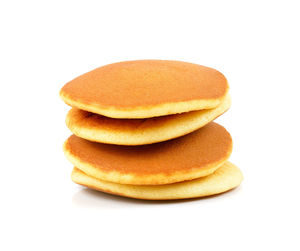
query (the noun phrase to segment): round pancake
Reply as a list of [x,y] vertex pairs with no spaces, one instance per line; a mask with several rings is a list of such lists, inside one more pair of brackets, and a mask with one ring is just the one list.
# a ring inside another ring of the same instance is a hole
[[74,108],[70,110],[67,116],[66,123],[68,127],[75,135],[88,140],[105,143],[121,145],[142,145],[165,141],[171,139],[187,134],[202,127],[222,114],[229,109],[231,102],[228,93],[223,102],[215,108],[189,112],[185,113],[165,116],[145,119],[116,119],[107,117]]
[[177,61],[155,60],[139,60],[116,63],[104,66],[84,74],[67,83],[60,91],[61,98],[69,105],[83,110],[114,118],[146,118],[199,110],[213,108],[220,104],[228,91],[228,86],[227,81],[223,74],[211,68],[195,64]]
[[92,189],[121,196],[149,200],[166,200],[183,199],[208,196],[225,192],[239,186],[243,179],[243,176],[240,170],[236,166],[229,162],[226,162],[212,174],[208,176],[188,181],[164,185],[126,185],[99,180],[87,175],[75,167],[73,170],[71,177],[74,182]]
[[122,146],[105,144],[93,142],[83,139],[73,135],[64,143],[64,151],[66,156],[75,166],[87,174],[98,179],[123,184],[149,185],[166,184],[193,179],[208,175],[212,173],[229,158],[232,150],[232,140],[230,134],[221,126],[212,122],[196,131],[187,135],[171,140],[150,145],[136,146]]

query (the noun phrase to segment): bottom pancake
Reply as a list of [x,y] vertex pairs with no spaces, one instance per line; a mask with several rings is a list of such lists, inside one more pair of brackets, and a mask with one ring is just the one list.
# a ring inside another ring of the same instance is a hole
[[87,187],[104,192],[121,196],[149,200],[164,200],[183,199],[201,197],[213,195],[225,192],[238,186],[243,181],[243,176],[238,167],[227,161],[212,174],[204,177],[188,181],[187,181],[164,185],[130,185],[114,183],[96,179],[86,174],[75,167],[73,170],[71,177],[74,182]]

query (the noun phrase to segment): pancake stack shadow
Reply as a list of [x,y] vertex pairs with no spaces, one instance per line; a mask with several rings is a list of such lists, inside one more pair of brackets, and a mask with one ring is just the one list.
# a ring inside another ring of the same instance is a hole
[[152,200],[186,199],[213,195],[225,192],[238,186],[242,181],[243,177],[241,171],[234,165],[228,161],[232,151],[232,139],[226,129],[212,121],[230,108],[231,103],[228,84],[226,78],[219,72],[211,68],[185,62],[160,60],[139,60],[122,62],[104,66],[82,75],[67,83],[60,91],[60,95],[64,102],[73,108],[67,113],[66,124],[73,134],[64,142],[64,154],[74,166],[71,177],[74,182],[87,187],[104,192],[132,198]]

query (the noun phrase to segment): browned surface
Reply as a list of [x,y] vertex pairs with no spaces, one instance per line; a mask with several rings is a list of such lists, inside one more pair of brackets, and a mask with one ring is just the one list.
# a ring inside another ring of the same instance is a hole
[[121,146],[104,144],[92,142],[85,140],[73,135],[69,138],[65,146],[66,150],[83,162],[90,164],[104,172],[115,171],[126,174],[144,175],[155,174],[171,174],[178,171],[183,172],[193,171],[215,163],[229,157],[232,147],[232,142],[230,134],[221,126],[213,122],[194,132],[182,137],[164,142],[149,145],[139,146]]
[[62,88],[61,92],[70,99],[85,104],[92,104],[101,107],[113,107],[123,109],[145,106],[158,105],[166,103],[195,100],[208,99],[218,99],[224,96],[228,87],[225,77],[219,72],[214,69],[194,64],[176,61],[152,60],[142,60],[138,61],[130,61],[117,63],[104,66],[82,75],[69,82]]
[[[137,128],[145,130],[148,129],[152,129],[162,127],[166,123],[182,116],[182,114],[175,114],[157,117],[140,119],[119,119],[107,117],[97,114],[75,108],[72,108],[69,112],[68,116],[69,118],[69,123],[76,126],[88,128],[92,129],[93,128],[97,129],[99,128],[104,129],[110,131],[132,131],[137,129]],[[199,111],[193,111],[189,113],[191,117]]]

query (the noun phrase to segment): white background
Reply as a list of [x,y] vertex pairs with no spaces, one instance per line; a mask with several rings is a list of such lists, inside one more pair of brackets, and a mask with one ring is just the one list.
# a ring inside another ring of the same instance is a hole
[[[300,14],[299,1],[126,1],[0,1],[1,44],[0,49],[1,156],[0,209],[0,250],[275,250],[299,250],[299,219],[300,137],[299,131],[300,53]],[[64,124],[65,116],[69,108],[59,98],[59,90],[65,83],[77,76],[104,64],[133,59],[170,59],[187,61],[212,67],[222,71],[229,80],[233,102],[232,108],[217,121],[229,129],[235,142],[231,161],[240,167],[245,177],[243,184],[236,190],[219,196],[203,199],[173,202],[150,202],[121,198],[85,189],[73,183],[69,177],[73,166],[64,158],[61,145],[70,133]]]

